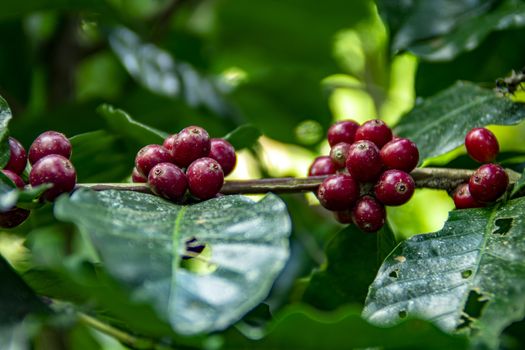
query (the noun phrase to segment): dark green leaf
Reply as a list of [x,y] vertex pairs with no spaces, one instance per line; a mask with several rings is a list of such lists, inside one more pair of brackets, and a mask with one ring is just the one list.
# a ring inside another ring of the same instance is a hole
[[2,168],[6,165],[9,160],[10,154],[8,142],[8,124],[12,117],[11,111],[5,99],[0,96],[0,168]]
[[96,11],[108,11],[110,8],[104,0],[77,0],[73,1],[65,0],[27,0],[23,1],[9,0],[4,0],[2,3],[2,10],[0,13],[0,20],[23,16],[37,11],[52,10],[84,10],[86,9]]
[[321,270],[314,272],[310,279],[310,282],[304,293],[303,300],[319,309],[326,309],[331,310],[348,303],[364,304],[368,287],[373,280],[377,272],[377,234],[364,234],[352,224],[345,229],[336,234],[327,244],[325,251],[327,259],[326,265]]
[[467,342],[465,338],[446,334],[431,324],[420,320],[409,320],[393,327],[387,328],[373,326],[361,318],[359,310],[351,308],[345,308],[332,313],[324,313],[299,305],[282,311],[270,327],[268,333],[264,338],[256,340],[248,340],[234,334],[226,339],[226,348],[267,349],[359,349],[364,348],[397,349],[467,349]]
[[160,131],[134,120],[124,111],[107,104],[103,104],[97,109],[98,113],[104,117],[107,123],[109,128],[114,134],[119,135],[125,140],[134,143],[142,145],[153,144],[162,144],[163,140],[169,135],[167,133]]
[[26,187],[23,189],[17,189],[14,183],[7,176],[0,172],[0,212],[4,212],[12,209],[15,205],[20,207],[29,209],[40,204],[36,202],[43,192],[53,185],[45,184],[35,187]]
[[242,125],[237,128],[224,136],[224,139],[231,143],[236,150],[240,150],[245,148],[249,148],[255,145],[262,134],[259,129],[252,125]]
[[511,197],[516,195],[519,192],[525,188],[525,170],[524,170],[521,177],[519,179],[514,185],[511,193]]
[[[88,233],[101,258],[102,262],[110,275],[131,291],[134,296],[150,303],[161,317],[170,323],[175,330],[183,334],[193,334],[214,330],[223,329],[240,318],[266,296],[273,282],[288,257],[288,236],[291,230],[290,221],[285,205],[277,196],[269,195],[257,203],[241,196],[227,196],[209,200],[192,206],[178,206],[152,195],[123,191],[92,192],[79,190],[70,197],[64,196],[55,204],[55,213],[60,219],[75,222],[83,232]],[[206,245],[207,249],[195,259],[183,260],[187,242],[193,238]]]
[[432,320],[444,329],[450,331],[459,330],[472,336],[474,344],[497,348],[500,334],[505,327],[515,321],[521,320],[525,315],[525,198],[519,198],[502,205],[489,208],[452,211],[443,229],[435,233],[414,236],[398,246],[386,260],[370,288],[364,315],[372,322],[383,325],[392,325],[408,315]]
[[492,124],[505,125],[516,124],[525,118],[525,105],[512,102],[506,98],[497,96],[493,91],[484,89],[467,82],[458,82],[453,86],[426,100],[417,106],[403,118],[394,130],[399,136],[410,138],[418,145],[421,161],[446,153],[463,144],[465,135],[471,128],[484,126]]

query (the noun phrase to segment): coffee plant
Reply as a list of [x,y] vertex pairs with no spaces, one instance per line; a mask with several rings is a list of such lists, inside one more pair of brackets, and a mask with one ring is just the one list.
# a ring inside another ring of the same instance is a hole
[[0,349],[15,350],[317,349],[525,349],[525,2],[521,0],[420,0],[416,1],[362,0],[353,1],[133,0],[3,0],[0,7]]

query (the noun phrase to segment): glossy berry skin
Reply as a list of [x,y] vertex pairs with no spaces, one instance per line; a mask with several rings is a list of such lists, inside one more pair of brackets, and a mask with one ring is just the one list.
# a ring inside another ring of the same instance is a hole
[[390,128],[382,121],[377,119],[373,119],[366,122],[357,129],[355,136],[355,141],[364,140],[368,140],[376,144],[376,146],[380,149],[387,143],[392,140],[392,132]]
[[378,147],[373,142],[366,140],[360,140],[362,141],[357,141],[350,146],[347,156],[346,165],[348,171],[357,181],[366,182],[376,181],[382,171],[383,167]]
[[180,167],[188,167],[191,163],[199,158],[208,156],[210,151],[211,143],[209,136],[206,130],[197,126],[190,126],[182,130],[172,138],[165,140],[164,145],[172,155],[174,163]]
[[469,179],[469,190],[474,199],[481,202],[491,202],[496,200],[504,194],[509,184],[509,179],[507,174],[503,168],[496,164],[485,164],[480,166]]
[[153,193],[173,201],[178,201],[183,198],[188,186],[187,178],[183,171],[178,167],[171,163],[159,163],[153,167],[149,173],[148,179],[148,183]]
[[347,156],[349,150],[351,145],[350,143],[342,142],[336,144],[331,148],[330,153],[330,157],[333,163],[339,168],[344,168],[346,164]]
[[0,213],[0,228],[4,228],[8,229],[16,227],[23,223],[27,219],[30,214],[30,211],[25,209],[15,207],[9,211]]
[[35,164],[39,160],[44,157],[48,155],[57,154],[69,159],[71,155],[72,147],[70,142],[67,137],[63,134],[55,131],[46,131],[38,136],[31,145],[29,149],[29,154],[28,158],[31,165]]
[[29,175],[29,183],[34,187],[42,184],[49,183],[54,186],[43,193],[42,198],[48,201],[52,201],[61,194],[72,191],[74,189],[76,182],[76,170],[68,159],[60,155],[49,155],[42,158],[34,164]]
[[419,152],[415,143],[408,139],[404,138],[396,138],[384,145],[380,151],[381,159],[386,168],[402,170],[409,173],[416,167],[419,160]]
[[355,135],[357,128],[358,130],[359,124],[352,120],[344,120],[334,124],[328,129],[327,136],[328,141],[331,147],[332,147],[338,143],[343,142],[350,144],[354,142]]
[[236,164],[236,155],[234,147],[227,141],[223,139],[217,138],[213,138],[210,142],[210,151],[208,156],[213,159],[214,159],[220,164],[222,169],[225,176],[229,175],[233,170]]
[[385,205],[390,206],[396,206],[404,204],[410,199],[414,192],[415,188],[415,183],[411,176],[407,173],[400,170],[392,169],[384,172],[374,187],[375,198]]
[[322,182],[317,191],[317,196],[322,206],[333,211],[342,211],[352,207],[358,198],[359,194],[359,185],[353,178],[351,175],[341,174],[336,174],[328,177]]
[[11,137],[10,136],[8,140],[10,151],[10,157],[4,169],[9,170],[19,175],[24,171],[27,163],[27,155],[25,150],[21,143],[17,140]]
[[136,167],[134,167],[132,172],[131,177],[133,183],[145,183],[147,182],[147,178],[145,177],[140,173],[139,172]]
[[5,170],[1,170],[3,174],[7,176],[16,186],[18,188],[24,188],[25,184],[23,180],[19,175],[12,171],[4,169]]
[[186,172],[190,193],[194,196],[202,200],[205,200],[213,197],[217,195],[222,187],[224,182],[224,175],[219,163],[213,159],[208,157],[204,157],[198,159],[191,163]]
[[463,183],[458,186],[453,194],[453,199],[456,209],[476,208],[482,207],[486,206],[475,199],[470,192],[468,183]]
[[315,159],[311,165],[308,172],[308,176],[313,176],[330,175],[335,174],[337,170],[337,166],[333,162],[329,156],[320,156]]
[[139,150],[136,156],[135,161],[135,167],[141,175],[147,178],[151,169],[156,165],[160,163],[168,162],[172,162],[173,159],[170,153],[167,149],[159,145],[152,144],[146,146]]
[[468,132],[465,138],[465,145],[468,153],[471,158],[481,163],[488,163],[493,161],[496,157],[499,152],[499,144],[494,134],[489,130],[485,128],[474,128]]
[[384,205],[377,201],[374,197],[366,195],[359,199],[356,204],[352,210],[352,219],[355,225],[360,229],[365,232],[375,232],[382,228],[385,222],[386,217],[386,213]]

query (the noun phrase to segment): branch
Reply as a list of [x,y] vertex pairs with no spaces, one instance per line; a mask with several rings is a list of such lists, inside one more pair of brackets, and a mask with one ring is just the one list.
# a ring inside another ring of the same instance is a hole
[[[247,180],[226,180],[221,191],[222,194],[263,194],[268,192],[279,193],[291,193],[315,191],[320,184],[328,176],[316,176],[305,178],[270,178]],[[451,192],[461,183],[467,181],[474,171],[465,169],[435,168],[419,168],[414,170],[411,174],[415,181],[416,187],[421,188],[441,189]],[[124,190],[148,193],[152,193],[146,184],[118,183],[99,183],[93,184],[85,183],[83,184],[78,184],[76,188],[89,188],[98,191],[114,189],[117,190]],[[520,175],[512,170],[507,170],[511,184],[517,181]]]

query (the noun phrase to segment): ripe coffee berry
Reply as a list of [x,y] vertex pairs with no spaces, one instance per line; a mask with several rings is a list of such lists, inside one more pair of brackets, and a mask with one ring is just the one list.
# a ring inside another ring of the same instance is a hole
[[139,172],[136,167],[134,167],[132,173],[131,177],[133,183],[145,183],[147,182],[147,178],[145,177],[140,173]]
[[509,183],[509,179],[507,174],[501,166],[494,164],[484,164],[478,168],[470,178],[469,181],[469,190],[474,199],[481,202],[491,202],[496,200],[505,193]]
[[388,170],[383,173],[374,188],[375,198],[385,205],[392,206],[402,205],[408,201],[414,193],[415,185],[414,181],[408,173],[400,170],[392,169],[393,170]]
[[353,143],[356,131],[360,124],[352,120],[344,120],[332,125],[328,130],[327,134],[327,138],[331,147],[341,142],[349,143],[349,144]]
[[352,218],[354,223],[357,227],[363,231],[368,232],[374,232],[379,230],[384,225],[386,217],[386,212],[384,206],[373,197],[366,195],[359,199],[354,207],[352,211]]
[[202,157],[207,157],[210,151],[211,144],[209,136],[206,130],[197,126],[190,126],[182,130],[177,134],[165,140],[164,145],[172,155],[174,163],[181,167],[187,167],[194,161]]
[[70,142],[64,134],[54,131],[46,131],[38,136],[31,145],[29,149],[29,161],[32,165],[45,156],[55,154],[60,155],[68,159],[70,158],[72,149]]
[[11,137],[10,136],[8,140],[10,151],[10,157],[8,162],[4,169],[12,171],[19,175],[23,172],[26,166],[27,162],[27,157],[25,149],[19,141]]
[[308,176],[313,176],[328,175],[335,174],[337,170],[337,166],[333,162],[329,156],[320,156],[315,159],[311,165],[308,172]]
[[351,175],[341,174],[336,174],[328,177],[322,182],[317,191],[317,196],[322,206],[333,211],[342,211],[352,207],[359,195],[359,185],[353,178]]
[[4,169],[5,170],[1,170],[3,174],[7,176],[16,186],[18,188],[24,188],[25,184],[23,180],[19,175],[12,171]]
[[42,198],[46,200],[51,201],[63,193],[69,192],[74,189],[76,182],[76,172],[70,161],[66,158],[60,155],[53,154],[43,157],[34,164],[29,175],[30,184],[34,187],[42,184],[49,183],[53,185],[53,187],[47,190],[42,194]]
[[477,208],[482,207],[485,205],[479,202],[472,196],[470,192],[468,183],[463,183],[458,186],[453,195],[453,200],[456,208],[458,209]]
[[471,158],[481,163],[488,163],[493,161],[496,157],[499,151],[499,145],[497,140],[495,136],[492,132],[485,128],[474,128],[468,132],[465,138],[465,145],[468,153]]
[[208,157],[204,157],[198,159],[191,163],[186,172],[190,193],[194,196],[202,200],[211,198],[218,194],[224,183],[224,175],[219,163],[213,159]]
[[385,144],[392,140],[392,132],[390,128],[382,121],[377,119],[373,119],[366,122],[357,129],[355,136],[355,141],[364,140],[368,140],[376,144],[377,148],[382,148]]
[[151,144],[153,145],[148,145],[139,150],[136,156],[135,161],[135,166],[139,173],[146,177],[148,176],[151,169],[156,165],[160,163],[168,162],[172,162],[173,158],[168,150],[162,146]]
[[19,225],[25,221],[28,217],[31,211],[24,209],[16,207],[6,212],[0,213],[0,227],[10,229],[8,228],[13,228]]
[[217,138],[213,138],[210,142],[210,148],[209,157],[216,160],[220,165],[222,169],[225,176],[229,175],[235,167],[236,163],[236,155],[234,147],[227,141],[223,139]]
[[341,142],[336,144],[331,148],[330,153],[330,157],[332,161],[338,168],[342,168],[346,166],[347,155],[350,148],[351,144],[345,142]]
[[383,165],[381,161],[380,152],[377,146],[373,142],[366,140],[360,140],[362,141],[357,141],[351,145],[348,151],[346,165],[349,173],[358,181],[364,182],[375,181],[381,173]]
[[177,201],[183,198],[188,186],[186,176],[180,168],[171,163],[161,163],[154,166],[149,173],[148,180],[149,185],[153,193],[173,201]]
[[352,212],[350,209],[346,209],[348,210],[338,211],[334,212],[334,216],[337,221],[342,224],[350,224],[353,222],[352,219]]
[[382,163],[389,169],[395,169],[402,170],[409,173],[416,167],[419,159],[419,153],[416,144],[410,140],[405,138],[396,138],[383,146],[380,152]]

